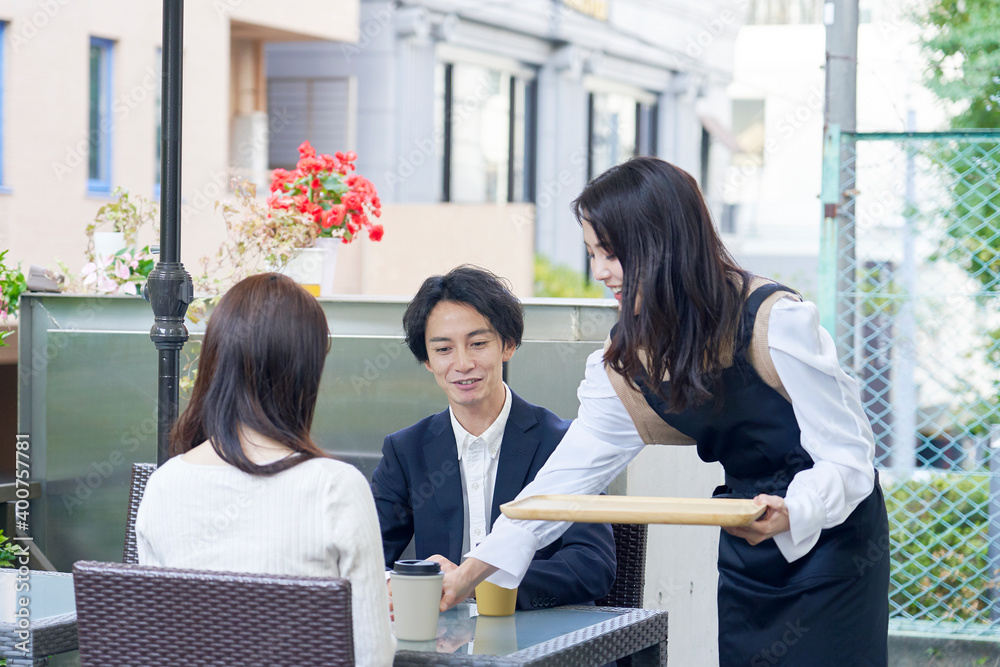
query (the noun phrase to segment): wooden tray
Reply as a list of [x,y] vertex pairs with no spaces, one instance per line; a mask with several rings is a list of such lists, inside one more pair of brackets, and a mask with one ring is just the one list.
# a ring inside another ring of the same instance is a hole
[[712,525],[730,527],[748,525],[764,513],[766,507],[749,500],[725,498],[713,499],[595,495],[538,495],[500,505],[503,514],[514,519],[547,520],[604,523]]

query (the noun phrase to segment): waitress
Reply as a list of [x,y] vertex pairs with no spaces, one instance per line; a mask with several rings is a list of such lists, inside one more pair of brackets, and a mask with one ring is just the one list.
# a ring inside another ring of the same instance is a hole
[[[819,325],[818,310],[791,290],[743,271],[724,248],[693,177],[661,159],[642,157],[615,166],[589,183],[572,206],[583,232],[594,276],[605,283],[621,304],[621,314],[604,349],[591,354],[579,391],[581,411],[557,449],[519,498],[543,494],[597,494],[648,444],[694,444],[702,461],[722,463],[727,481],[714,495],[749,498],[766,507],[763,517],[746,528],[726,528],[720,537],[718,606],[720,666],[794,665],[883,666],[887,664],[889,554],[886,509],[873,464],[874,440],[854,381],[840,368],[832,339]],[[536,550],[554,541],[570,525],[562,522],[518,521],[501,517],[459,568],[446,575],[441,607],[446,609],[469,596],[476,584],[485,579],[504,587],[516,587]]]

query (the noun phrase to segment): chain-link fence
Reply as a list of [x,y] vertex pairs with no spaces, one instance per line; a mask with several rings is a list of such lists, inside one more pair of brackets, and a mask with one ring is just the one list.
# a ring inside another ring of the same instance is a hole
[[1000,265],[1000,131],[920,134],[846,134],[827,148],[840,151],[825,170],[838,169],[845,200],[837,212],[835,232],[825,237],[827,257],[837,256],[820,278],[836,283],[836,339],[842,362],[860,382],[863,400],[875,432],[877,464],[889,511],[891,542],[890,616],[894,628],[1000,636],[1000,448]]

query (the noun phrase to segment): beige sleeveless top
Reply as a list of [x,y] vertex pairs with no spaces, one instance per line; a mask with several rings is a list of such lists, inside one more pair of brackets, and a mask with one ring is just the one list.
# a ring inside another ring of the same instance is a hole
[[[612,385],[636,426],[637,431],[645,444],[686,445],[694,445],[695,441],[669,425],[649,406],[640,390],[630,384],[625,377],[613,371],[606,364],[605,368]],[[770,310],[779,299],[786,298],[802,301],[797,294],[781,290],[774,293],[764,300],[757,312],[749,352],[749,359],[752,366],[766,384],[780,393],[785,399],[790,401],[790,397],[782,384],[769,353],[767,332]],[[750,292],[774,282],[763,278],[756,277],[751,281]],[[605,352],[610,344],[610,335],[605,343]]]

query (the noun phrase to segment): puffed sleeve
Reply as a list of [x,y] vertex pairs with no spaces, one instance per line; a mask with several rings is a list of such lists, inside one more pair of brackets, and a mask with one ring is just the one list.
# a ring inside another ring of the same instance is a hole
[[[628,413],[609,381],[603,362],[603,350],[597,350],[588,357],[585,376],[578,389],[580,408],[577,418],[571,425],[560,443],[531,483],[520,492],[517,499],[542,494],[591,494],[601,492],[645,446]],[[536,551],[558,539],[572,524],[568,522],[512,520],[502,516],[494,524],[489,536],[467,555],[499,568],[488,580],[500,586],[512,588],[520,583]]]
[[801,433],[801,445],[814,461],[813,467],[797,474],[790,483],[785,500],[789,515],[790,530],[774,537],[776,545],[790,563],[808,553],[818,540],[821,530],[841,524],[872,491],[874,482],[874,440],[869,422],[861,403],[858,385],[840,366],[833,340],[827,331],[820,326],[818,309],[813,303],[781,299],[773,305],[768,322],[768,347],[779,377],[789,395]]

